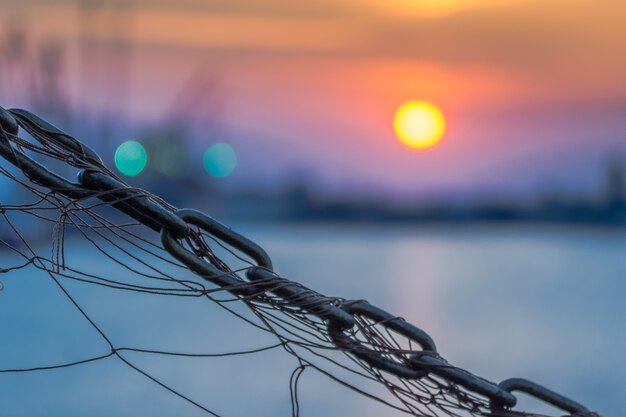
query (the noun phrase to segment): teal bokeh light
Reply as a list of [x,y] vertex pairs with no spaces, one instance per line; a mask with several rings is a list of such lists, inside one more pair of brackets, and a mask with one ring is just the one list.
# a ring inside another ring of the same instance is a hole
[[237,156],[235,151],[228,143],[216,143],[208,148],[204,154],[203,159],[203,163],[204,167],[209,174],[215,177],[224,178],[230,176],[235,170],[237,163]]
[[146,166],[147,162],[147,153],[143,145],[136,141],[131,140],[122,143],[116,150],[114,156],[114,162],[117,169],[123,174],[127,176],[135,176],[142,172]]

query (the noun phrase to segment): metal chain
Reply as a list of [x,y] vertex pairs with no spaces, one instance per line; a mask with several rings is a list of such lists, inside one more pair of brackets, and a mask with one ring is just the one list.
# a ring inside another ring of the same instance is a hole
[[[178,209],[143,189],[130,187],[105,166],[98,155],[86,145],[31,113],[20,109],[6,110],[0,107],[0,156],[21,170],[32,182],[69,198],[80,200],[96,198],[112,206],[160,234],[163,248],[197,275],[237,296],[261,301],[270,294],[288,304],[324,321],[330,338],[336,347],[363,361],[373,368],[407,380],[420,379],[430,374],[489,399],[492,417],[523,415],[510,410],[518,403],[514,392],[522,392],[575,416],[599,417],[584,406],[529,380],[516,378],[494,383],[451,365],[438,355],[434,341],[426,332],[402,319],[363,300],[346,300],[326,296],[279,276],[273,272],[273,264],[268,254],[258,245],[207,215],[191,209]],[[362,344],[350,331],[355,325],[357,319],[365,319],[403,336],[419,345],[421,350],[385,352]],[[30,134],[50,154],[81,170],[76,184],[52,172],[25,154],[21,148],[28,148],[30,142],[24,140],[18,141],[18,131],[20,127]],[[249,269],[246,274],[248,281],[242,279],[214,256],[199,235],[202,231],[254,259],[257,266]],[[7,136],[12,137],[19,146],[13,146]]]

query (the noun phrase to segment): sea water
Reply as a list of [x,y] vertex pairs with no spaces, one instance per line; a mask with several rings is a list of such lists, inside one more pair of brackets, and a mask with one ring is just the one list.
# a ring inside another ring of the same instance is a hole
[[[626,232],[622,230],[517,225],[507,226],[431,226],[409,225],[375,226],[307,224],[239,224],[236,229],[253,238],[271,254],[277,271],[325,294],[367,300],[419,326],[435,338],[440,354],[452,363],[496,382],[513,376],[532,379],[591,407],[606,417],[626,416],[626,301]],[[118,346],[206,353],[215,353],[269,346],[275,341],[217,308],[208,308],[203,300],[128,293],[62,280],[76,300]],[[0,416],[200,416],[206,414],[150,381],[114,357],[71,368],[19,374],[0,374]],[[47,275],[31,267],[0,276],[5,288],[0,294],[0,369],[56,364],[108,353],[108,346]],[[130,361],[221,416],[290,416],[289,377],[297,363],[283,351],[274,350],[246,356],[196,359],[125,353]],[[300,380],[300,407],[303,416],[396,416],[400,414],[362,397],[309,369]],[[74,236],[69,236],[66,249],[72,265],[92,268],[115,279],[124,280],[125,271]],[[565,414],[522,397],[522,406],[557,415]],[[20,263],[12,253],[0,250],[0,267]]]

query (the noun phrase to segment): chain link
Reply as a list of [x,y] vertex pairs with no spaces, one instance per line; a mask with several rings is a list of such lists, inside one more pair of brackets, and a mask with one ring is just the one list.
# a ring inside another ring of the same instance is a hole
[[[419,379],[432,374],[491,400],[492,415],[516,415],[510,410],[518,401],[512,393],[517,391],[523,392],[567,412],[591,416],[587,408],[538,384],[522,379],[509,379],[496,384],[451,365],[439,356],[434,341],[426,332],[402,319],[363,300],[348,301],[322,295],[299,284],[275,275],[270,257],[260,246],[210,217],[198,211],[187,209],[179,210],[143,189],[129,187],[106,168],[97,154],[81,142],[27,111],[16,109],[6,111],[0,107],[0,156],[18,168],[34,183],[73,199],[97,198],[107,203],[160,234],[163,247],[175,258],[196,274],[237,296],[266,302],[268,292],[281,298],[283,302],[317,317],[326,323],[328,334],[334,345],[377,369],[405,379]],[[28,156],[19,148],[28,146],[26,140],[13,147],[9,136],[17,141],[18,126],[27,131],[49,152],[62,156],[68,164],[82,169],[77,185],[52,172]],[[359,341],[354,330],[363,321],[396,333],[419,345],[420,351],[385,350],[384,346],[367,346]],[[253,259],[257,266],[249,269],[246,274],[248,281],[243,280],[215,257],[194,228],[219,240]],[[185,241],[192,250],[184,248]]]

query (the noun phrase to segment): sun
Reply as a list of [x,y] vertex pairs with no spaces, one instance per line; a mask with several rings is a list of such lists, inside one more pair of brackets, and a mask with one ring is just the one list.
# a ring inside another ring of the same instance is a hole
[[425,150],[432,148],[440,142],[445,132],[445,120],[441,111],[433,104],[423,101],[410,101],[401,105],[396,112],[394,117],[393,124],[394,130],[398,138],[403,144],[412,149]]

